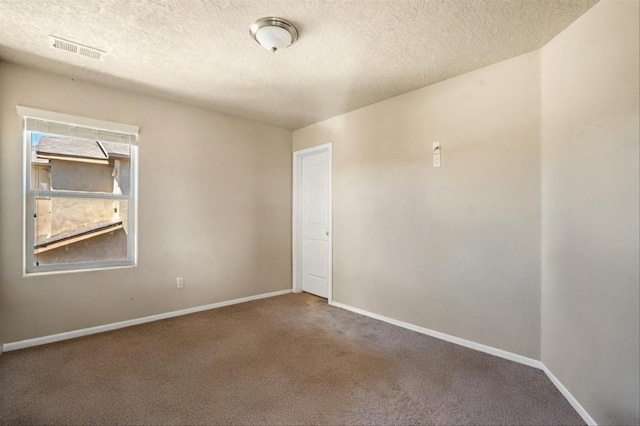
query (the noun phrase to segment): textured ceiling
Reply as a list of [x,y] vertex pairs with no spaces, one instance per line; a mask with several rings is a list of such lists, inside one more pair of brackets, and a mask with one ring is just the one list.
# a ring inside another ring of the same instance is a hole
[[[147,93],[286,128],[294,129],[503,60],[540,48],[597,2],[588,0],[226,0],[0,0],[0,58],[72,77]],[[249,35],[249,27],[254,20],[267,16],[279,16],[297,25],[301,37],[292,47],[272,54],[260,47]],[[49,48],[49,34],[107,51],[103,62]]]

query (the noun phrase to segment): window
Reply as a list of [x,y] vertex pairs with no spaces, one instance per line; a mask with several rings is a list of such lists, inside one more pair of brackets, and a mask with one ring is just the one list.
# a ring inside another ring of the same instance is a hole
[[137,127],[18,106],[18,114],[24,117],[25,170],[24,177],[25,199],[25,273],[96,269],[134,266],[136,261],[136,213]]

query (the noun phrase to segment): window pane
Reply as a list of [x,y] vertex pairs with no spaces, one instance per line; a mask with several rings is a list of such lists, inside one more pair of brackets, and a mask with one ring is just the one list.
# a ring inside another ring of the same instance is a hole
[[58,197],[44,198],[36,197],[35,202],[34,235],[34,259],[36,265],[112,260],[124,260],[128,258],[128,200],[69,198]]
[[60,190],[106,193],[130,195],[130,165],[131,147],[126,144],[111,143],[68,137],[55,136],[37,133],[31,133],[31,150],[32,190]]

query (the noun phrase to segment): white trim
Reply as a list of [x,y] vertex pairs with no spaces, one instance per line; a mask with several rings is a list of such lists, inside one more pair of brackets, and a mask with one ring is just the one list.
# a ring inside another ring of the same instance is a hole
[[139,127],[137,126],[119,123],[79,116],[55,112],[17,105],[16,108],[18,116],[26,117],[72,125],[80,126],[128,134],[139,135]]
[[[120,263],[115,263],[108,266],[101,265],[96,266],[96,265],[91,266],[87,263],[81,263],[83,264],[76,263],[75,266],[80,265],[79,269],[51,270],[41,270],[37,272],[29,272],[23,271],[22,276],[24,278],[29,278],[38,276],[55,275],[74,273],[80,273],[100,271],[133,268],[137,265],[129,261],[125,260]],[[44,268],[47,265],[40,265]]]
[[98,326],[52,335],[3,344],[1,349],[6,352],[31,347],[75,338],[99,333],[132,326],[169,318],[190,314],[236,304],[272,297],[291,293],[291,289],[283,290],[236,299],[175,311],[139,318]]
[[553,374],[542,362],[542,369],[547,376],[562,394],[568,401],[571,405],[588,425],[597,426],[596,422],[588,413],[583,407],[565,386]]
[[26,142],[26,131],[23,131],[22,170],[22,174],[21,178],[22,182],[22,248],[22,277],[26,276],[26,265],[33,260],[32,254],[28,254],[27,246],[32,244],[34,240],[33,231],[33,226],[28,226],[28,222],[29,218],[33,218],[33,206],[29,196],[32,185],[31,180],[31,144]]
[[299,217],[299,210],[300,206],[298,205],[300,186],[302,158],[306,156],[316,154],[325,151],[329,153],[329,225],[328,284],[328,303],[332,305],[333,299],[332,269],[333,265],[332,250],[333,233],[332,224],[332,205],[333,165],[332,142],[328,143],[293,152],[292,202],[292,292],[297,293],[302,291],[300,264],[299,259],[300,255],[299,238],[300,240]]
[[489,346],[453,336],[415,325],[387,317],[337,302],[332,302],[330,305],[343,309],[365,316],[392,324],[407,329],[472,349],[525,365],[542,370],[556,387],[588,425],[597,426],[595,421],[570,392],[551,372],[541,361]]
[[299,157],[317,153],[323,150],[327,150],[331,151],[332,147],[332,142],[329,142],[324,144],[296,151],[293,152],[294,156],[299,156]]
[[130,152],[130,159],[129,163],[130,171],[130,184],[129,182],[130,190],[130,201],[127,209],[128,219],[128,231],[131,237],[128,240],[128,245],[127,252],[133,262],[134,266],[138,264],[138,222],[139,218],[138,209],[138,187],[139,179],[138,150],[138,146],[132,146]]
[[462,346],[496,356],[535,368],[541,369],[543,365],[541,361],[530,358],[510,352],[457,337],[415,325],[387,317],[337,302],[333,302],[332,305],[350,311],[379,320],[401,327],[423,334],[453,343]]
[[[63,198],[86,199],[106,199],[130,201],[130,195],[101,192],[88,192],[65,190],[45,190],[35,189],[29,191],[41,198]],[[32,196],[37,196],[35,195],[29,194]]]

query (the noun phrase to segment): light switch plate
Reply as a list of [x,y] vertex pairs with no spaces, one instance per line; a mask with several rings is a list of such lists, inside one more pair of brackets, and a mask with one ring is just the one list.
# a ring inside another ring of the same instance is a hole
[[440,154],[438,154],[433,156],[433,167],[440,167]]

